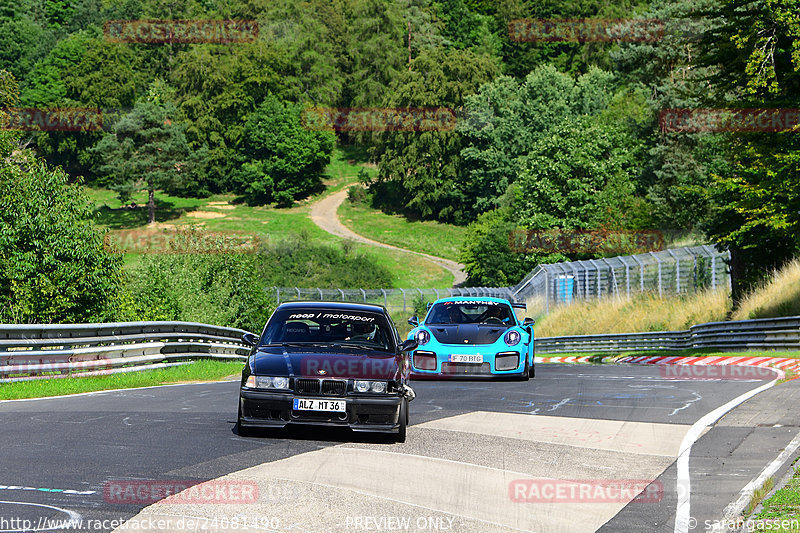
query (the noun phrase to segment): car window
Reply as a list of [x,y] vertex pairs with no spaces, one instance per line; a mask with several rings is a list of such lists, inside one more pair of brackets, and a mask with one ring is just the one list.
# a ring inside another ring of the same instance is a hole
[[426,324],[489,324],[511,326],[515,324],[513,310],[506,304],[495,302],[471,301],[448,301],[435,304],[431,309],[426,319]]
[[261,338],[261,344],[300,343],[318,344],[322,343],[329,344],[342,343],[362,345],[369,348],[393,352],[396,342],[394,330],[382,314],[359,311],[345,311],[337,309],[296,309],[278,310],[270,319]]

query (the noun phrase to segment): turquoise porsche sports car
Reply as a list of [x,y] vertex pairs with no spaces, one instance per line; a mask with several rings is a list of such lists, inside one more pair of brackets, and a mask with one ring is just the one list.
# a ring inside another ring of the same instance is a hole
[[486,297],[453,297],[440,299],[429,305],[427,314],[421,322],[416,316],[409,318],[409,324],[415,326],[407,338],[416,340],[418,347],[412,353],[411,378],[442,378],[465,377],[469,378],[516,377],[525,380],[534,377],[534,344],[533,319],[525,318],[521,323],[517,318],[513,308],[525,308],[525,304],[515,304],[505,299]]

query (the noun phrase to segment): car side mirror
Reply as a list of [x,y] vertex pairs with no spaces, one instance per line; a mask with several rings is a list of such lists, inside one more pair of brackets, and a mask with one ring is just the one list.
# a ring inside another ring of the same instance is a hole
[[260,338],[256,335],[248,332],[242,335],[242,342],[246,344],[251,346],[255,346],[258,342]]
[[408,319],[408,324],[409,324],[416,327],[419,326],[419,320],[417,316],[412,316],[412,317]]
[[413,350],[418,347],[418,342],[414,339],[408,339],[399,345],[399,352],[405,352]]
[[531,326],[535,324],[535,320],[533,318],[526,317],[523,321],[523,326]]

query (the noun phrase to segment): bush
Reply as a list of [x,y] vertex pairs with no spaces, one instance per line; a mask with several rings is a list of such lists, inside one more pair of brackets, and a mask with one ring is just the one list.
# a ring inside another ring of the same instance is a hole
[[363,186],[359,185],[352,185],[348,190],[348,201],[352,204],[361,204],[366,202],[367,196],[367,191]]
[[68,184],[68,176],[59,168],[50,168],[27,151],[12,151],[12,144],[3,141],[0,156],[0,322],[21,323],[71,323],[104,321],[116,313],[117,297],[123,282],[121,256],[109,253],[104,247],[104,233],[92,224],[92,208],[88,199],[79,188]]
[[275,307],[275,303],[267,293],[259,278],[259,257],[253,254],[215,253],[190,253],[186,254],[149,254],[143,258],[138,268],[131,273],[128,290],[119,320],[169,320],[192,321],[244,329],[253,332],[260,332]]
[[345,240],[340,247],[309,242],[307,235],[302,234],[291,236],[284,240],[264,246],[259,252],[262,286],[329,288],[392,288],[391,275],[386,268],[376,263]]

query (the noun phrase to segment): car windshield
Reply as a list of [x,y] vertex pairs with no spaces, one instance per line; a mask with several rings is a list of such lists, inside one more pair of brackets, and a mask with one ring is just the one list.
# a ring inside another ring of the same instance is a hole
[[435,304],[431,309],[426,319],[426,324],[487,324],[511,326],[515,323],[513,311],[507,304],[489,301],[448,301]]
[[322,344],[329,345],[338,344],[387,351],[393,350],[394,346],[392,330],[383,314],[351,310],[310,308],[304,309],[277,310],[270,320],[261,339],[261,344]]

